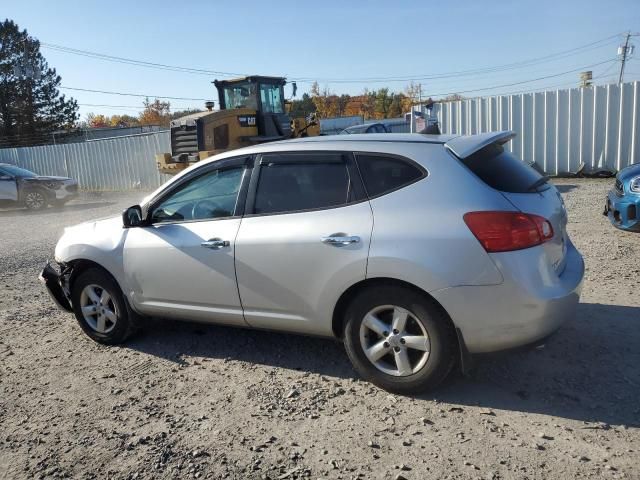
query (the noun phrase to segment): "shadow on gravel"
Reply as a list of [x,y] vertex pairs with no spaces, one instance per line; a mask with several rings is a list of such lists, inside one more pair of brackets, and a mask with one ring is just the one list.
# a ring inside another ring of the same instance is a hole
[[542,349],[497,354],[481,357],[471,378],[455,378],[433,395],[422,395],[417,398],[439,400],[458,404],[555,416],[587,422],[602,422],[585,428],[609,428],[608,424],[640,428],[640,371],[637,366],[640,362],[640,307],[633,307],[584,303],[579,305],[576,318],[563,327]]
[[42,210],[29,210],[25,208],[16,208],[6,209],[0,208],[0,217],[14,217],[42,215],[49,215],[58,214],[62,212],[87,210],[95,208],[101,208],[115,204],[115,202],[97,202],[76,203],[60,206],[50,206]]
[[559,192],[564,193],[566,193],[579,188],[579,186],[578,185],[570,184],[557,184],[555,185]]
[[182,322],[160,319],[150,319],[142,331],[128,342],[126,346],[131,349],[153,355],[178,364],[184,364],[182,355],[249,362],[274,367],[304,371],[341,378],[353,378],[357,377],[344,350],[342,343],[329,339],[239,328]]
[[[415,399],[444,401],[451,404],[478,406],[488,409],[528,412],[588,422],[603,422],[586,428],[609,428],[608,424],[640,427],[640,369],[640,308],[598,304],[580,304],[575,320],[567,324],[541,349],[486,355],[479,358],[476,370],[467,378],[455,375],[434,393],[418,395]],[[341,343],[330,340],[277,333],[152,319],[150,326],[128,344],[129,348],[178,363],[183,363],[182,355],[242,361],[281,368],[299,370],[346,379],[356,378]]]

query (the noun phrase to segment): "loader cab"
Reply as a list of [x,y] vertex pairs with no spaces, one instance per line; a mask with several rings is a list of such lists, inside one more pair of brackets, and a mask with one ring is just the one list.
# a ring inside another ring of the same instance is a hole
[[247,109],[255,110],[255,117],[247,117],[246,122],[254,122],[258,130],[258,136],[254,141],[261,142],[283,139],[291,137],[291,126],[290,119],[285,110],[284,86],[287,81],[281,77],[250,76],[237,79],[220,81],[215,79],[214,83],[218,92],[220,110]]

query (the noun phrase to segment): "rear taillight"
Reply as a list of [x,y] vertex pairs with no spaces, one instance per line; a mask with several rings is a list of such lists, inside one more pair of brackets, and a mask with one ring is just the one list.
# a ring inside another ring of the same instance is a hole
[[532,247],[543,243],[553,238],[554,233],[551,223],[543,217],[537,215],[517,212],[489,211],[467,212],[463,218],[470,230],[480,242],[487,252],[501,252],[517,250]]

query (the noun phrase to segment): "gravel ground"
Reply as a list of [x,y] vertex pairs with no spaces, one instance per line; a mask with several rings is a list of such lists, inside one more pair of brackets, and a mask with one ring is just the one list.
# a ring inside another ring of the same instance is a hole
[[157,328],[147,328],[123,347],[106,348],[84,337],[72,316],[57,310],[36,279],[65,225],[116,214],[143,195],[107,194],[79,199],[64,208],[35,213],[16,210],[0,210],[0,421],[0,478],[235,478],[239,479],[354,478],[422,479],[427,478],[537,479],[542,478],[640,478],[640,235],[615,230],[601,214],[605,194],[612,180],[557,180],[566,199],[571,237],[585,257],[587,268],[582,300],[576,316],[541,349],[483,357],[471,377],[454,376],[435,394],[408,397],[394,396],[357,379],[340,344],[329,340],[156,320]]

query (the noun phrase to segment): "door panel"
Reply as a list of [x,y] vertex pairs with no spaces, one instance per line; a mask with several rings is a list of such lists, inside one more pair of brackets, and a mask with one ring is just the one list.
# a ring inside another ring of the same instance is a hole
[[0,170],[0,200],[9,200],[16,201],[18,200],[16,180],[12,177],[4,176]]
[[[287,330],[302,333],[332,336],[331,324],[333,308],[342,292],[352,284],[365,279],[367,258],[373,221],[371,209],[368,201],[342,207],[296,213],[246,217],[242,221],[236,242],[236,270],[238,286],[246,320],[251,327]],[[359,237],[359,242],[343,245],[323,242],[323,238],[332,236],[339,237]]]
[[[236,283],[234,263],[234,242],[241,220],[236,218],[207,221],[159,224],[146,227],[129,229],[125,238],[124,259],[126,281],[129,288],[129,296],[136,310],[146,314],[245,326]],[[205,247],[200,244],[215,239],[229,242],[224,247],[218,242]]]

